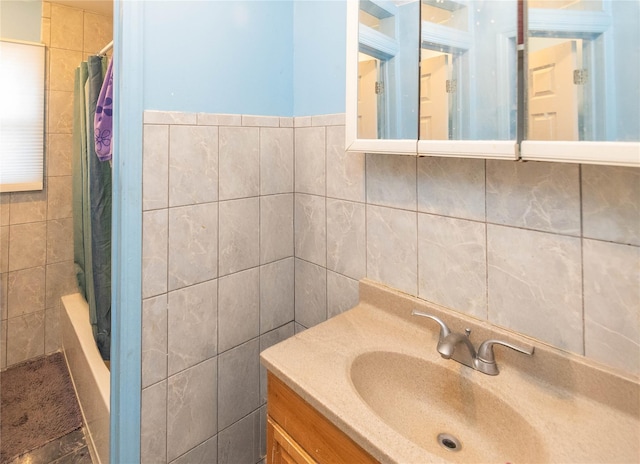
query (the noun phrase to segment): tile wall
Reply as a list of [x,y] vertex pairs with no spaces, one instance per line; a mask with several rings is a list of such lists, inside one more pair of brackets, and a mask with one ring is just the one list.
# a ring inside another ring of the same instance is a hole
[[558,347],[636,374],[640,371],[640,209],[640,173],[638,169],[567,164],[349,154],[344,153],[344,114],[289,118],[150,112],[144,116],[143,247],[143,349],[142,446],[143,462],[256,463],[264,456],[265,376],[258,359],[260,350],[352,307],[358,300],[358,279],[368,277],[423,298],[528,335]]
[[293,236],[294,172],[294,137],[293,118],[198,114],[147,111],[144,116],[143,193],[143,243],[142,426],[142,462],[211,463],[256,463],[265,455],[266,374],[259,364],[259,351],[294,334],[294,240]]
[[308,328],[357,302],[357,280],[365,276],[425,299],[521,333],[636,375],[640,374],[640,169],[619,167],[568,164],[380,155],[344,154],[344,129],[338,116],[295,118],[295,294],[296,322]]
[[57,350],[60,346],[58,322],[59,297],[76,291],[73,255],[72,184],[71,180],[73,96],[74,70],[87,56],[100,50],[112,37],[112,18],[79,9],[43,2],[42,27],[42,41],[47,47],[45,122],[45,189],[39,192],[0,193],[0,369],[30,358]]

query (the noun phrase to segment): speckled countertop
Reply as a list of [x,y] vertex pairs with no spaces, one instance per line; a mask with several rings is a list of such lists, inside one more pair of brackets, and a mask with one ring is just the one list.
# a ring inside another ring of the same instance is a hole
[[[573,355],[412,297],[364,279],[360,284],[360,304],[348,311],[263,351],[261,361],[274,374],[379,461],[386,463],[460,462],[515,462],[510,457],[482,439],[484,431],[474,426],[476,418],[465,424],[449,424],[452,429],[466,438],[465,448],[459,453],[453,453],[434,444],[420,446],[391,427],[366,404],[355,389],[350,373],[353,361],[364,353],[379,352],[399,353],[437,365],[440,373],[445,369],[483,390],[492,392],[516,418],[514,430],[509,430],[509,441],[515,448],[524,449],[527,462],[640,462],[640,383],[638,379],[605,368],[582,357]],[[431,321],[409,315],[414,308],[439,316],[455,331],[472,328],[471,338],[475,345],[491,337],[517,343],[535,345],[534,357],[527,357],[506,349],[495,349],[500,375],[488,376],[450,360],[442,359],[437,352],[438,326]],[[425,382],[425,401],[430,401],[429,393],[437,391],[441,375],[421,374],[434,382]],[[380,372],[380,379],[385,385],[384,375],[402,375]],[[398,386],[396,379],[388,385]]]

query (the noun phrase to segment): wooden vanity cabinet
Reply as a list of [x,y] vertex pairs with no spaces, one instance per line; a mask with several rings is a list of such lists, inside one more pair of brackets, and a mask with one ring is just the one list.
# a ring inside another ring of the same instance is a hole
[[361,464],[378,463],[375,459],[274,375],[268,371],[267,432],[267,464],[323,464],[328,463]]

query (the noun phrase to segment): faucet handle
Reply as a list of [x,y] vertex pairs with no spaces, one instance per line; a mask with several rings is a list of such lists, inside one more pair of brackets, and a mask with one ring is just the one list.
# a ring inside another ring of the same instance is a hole
[[477,369],[489,375],[497,375],[499,372],[495,360],[493,348],[494,345],[501,345],[509,348],[529,356],[533,355],[534,351],[534,346],[529,346],[523,347],[507,342],[495,339],[491,339],[485,341],[479,346],[474,364]]
[[447,326],[441,319],[436,316],[430,314],[415,310],[413,310],[411,314],[415,316],[425,317],[433,320],[439,324],[440,328],[439,340],[441,341],[451,333],[450,329]]

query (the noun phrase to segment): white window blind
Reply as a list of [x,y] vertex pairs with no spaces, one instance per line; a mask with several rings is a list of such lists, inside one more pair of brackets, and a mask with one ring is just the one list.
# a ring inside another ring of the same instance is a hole
[[43,190],[44,119],[45,63],[45,48],[43,44],[10,41],[2,39],[0,43],[0,192],[36,190]]

